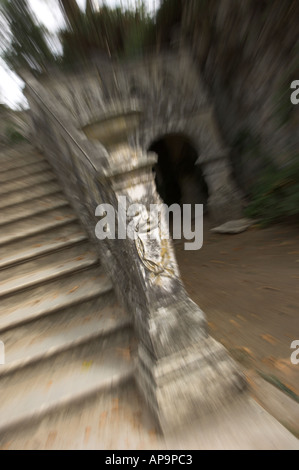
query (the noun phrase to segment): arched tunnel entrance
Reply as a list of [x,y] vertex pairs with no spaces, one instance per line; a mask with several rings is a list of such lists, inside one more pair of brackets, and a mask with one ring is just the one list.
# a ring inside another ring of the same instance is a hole
[[206,209],[206,205],[208,198],[208,188],[203,176],[200,166],[195,164],[198,157],[197,151],[187,137],[182,134],[169,134],[158,139],[151,144],[148,150],[154,152],[158,155],[158,161],[155,169],[157,190],[164,202],[168,205],[176,203],[181,205],[184,204],[204,204],[204,210]]

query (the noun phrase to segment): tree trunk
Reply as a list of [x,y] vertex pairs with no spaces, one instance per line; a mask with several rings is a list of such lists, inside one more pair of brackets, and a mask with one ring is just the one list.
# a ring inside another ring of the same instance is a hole
[[80,9],[76,1],[77,0],[59,0],[64,13],[64,15],[68,23],[74,28],[75,28],[78,22],[78,18],[80,15]]

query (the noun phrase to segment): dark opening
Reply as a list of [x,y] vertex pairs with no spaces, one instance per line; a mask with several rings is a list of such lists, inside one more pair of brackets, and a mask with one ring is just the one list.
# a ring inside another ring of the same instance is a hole
[[158,156],[158,161],[155,169],[156,175],[156,184],[158,192],[165,203],[169,205],[176,203],[181,204],[206,204],[208,197],[208,188],[204,179],[200,166],[195,164],[198,158],[198,154],[190,141],[184,135],[178,134],[170,134],[156,141],[150,146],[149,151],[155,152]]

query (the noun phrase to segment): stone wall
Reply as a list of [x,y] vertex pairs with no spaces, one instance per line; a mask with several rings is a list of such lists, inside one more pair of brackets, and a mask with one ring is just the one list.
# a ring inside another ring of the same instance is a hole
[[[51,92],[27,74],[23,76],[26,83],[26,96],[30,106],[32,121],[35,131],[35,141],[53,167],[70,202],[74,208],[98,253],[102,264],[112,281],[120,301],[132,317],[138,341],[138,354],[136,360],[136,381],[148,405],[157,418],[163,431],[167,432],[223,405],[246,388],[246,383],[242,374],[223,346],[208,335],[205,314],[188,296],[180,277],[166,218],[162,209],[163,205],[157,193],[152,168],[156,161],[156,157],[125,141],[117,141],[118,126],[111,128],[118,144],[110,143],[109,151],[99,142],[91,142],[83,132],[77,129],[76,119]],[[140,204],[144,207],[129,213],[124,206],[124,221],[125,227],[134,220],[135,238],[114,236],[111,232],[111,221],[105,224],[106,237],[102,240],[96,237],[95,228],[99,221],[97,216],[104,216],[104,212],[99,214],[95,211],[99,204],[109,204],[105,211],[114,208],[116,214],[120,214],[123,198],[128,206]],[[123,104],[114,100],[112,108],[106,107],[99,116],[102,124],[111,122],[111,116],[123,116]],[[160,212],[148,235],[148,220],[143,218],[143,208],[147,214],[153,203]],[[127,104],[128,109],[134,110],[135,100]]]
[[118,102],[125,110],[128,102],[135,101],[141,112],[141,117],[138,128],[129,138],[130,144],[136,147],[141,147],[145,153],[153,142],[170,134],[182,134],[192,143],[198,155],[197,165],[200,165],[209,189],[210,198],[208,202],[211,216],[217,223],[240,216],[241,196],[236,189],[231,173],[229,150],[225,147],[219,129],[212,102],[200,75],[188,53],[183,50],[178,53],[169,53],[124,63],[95,63],[86,70],[79,70],[75,73],[56,73],[54,78],[46,78],[42,81],[43,85],[65,108],[72,116],[77,127],[80,128],[89,122],[95,120],[107,109],[113,109],[114,103]]
[[13,144],[15,140],[21,136],[25,138],[29,138],[31,130],[30,127],[30,120],[28,115],[26,111],[15,111],[3,106],[0,109],[0,146],[4,146],[8,145]]
[[232,149],[231,158],[239,185],[247,191],[256,180],[262,167],[267,164],[267,159],[279,165],[283,165],[299,151],[299,106],[292,105],[290,101],[290,83],[299,78],[298,43],[298,28],[299,4],[298,0],[210,0],[206,2],[191,0],[184,3],[184,15],[181,25],[181,37],[187,48],[192,52],[194,60],[208,87],[214,103],[219,126],[226,144]]

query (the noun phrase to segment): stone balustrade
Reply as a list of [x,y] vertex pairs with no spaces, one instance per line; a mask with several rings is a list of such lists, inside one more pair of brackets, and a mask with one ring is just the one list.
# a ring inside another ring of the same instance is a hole
[[[82,129],[78,129],[78,121],[50,89],[25,72],[22,76],[26,84],[26,96],[30,105],[32,121],[35,132],[36,145],[43,151],[58,176],[69,199],[98,252],[104,267],[111,278],[120,300],[132,317],[139,343],[136,365],[136,381],[148,405],[155,415],[164,431],[184,423],[218,407],[244,389],[245,380],[223,346],[209,336],[204,313],[189,297],[181,281],[171,239],[163,236],[168,230],[166,219],[162,216],[155,236],[147,244],[139,232],[135,238],[97,240],[95,229],[98,219],[95,214],[98,204],[111,204],[117,213],[119,201],[124,197],[129,204],[142,204],[148,209],[152,203],[161,206],[162,202],[157,193],[152,168],[156,160],[155,155],[146,153],[143,147],[126,140],[114,146],[89,139]],[[140,102],[132,98],[122,101],[107,102],[97,118],[103,121],[116,115],[120,116],[129,110],[139,111]],[[130,222],[131,214],[125,222]]]

